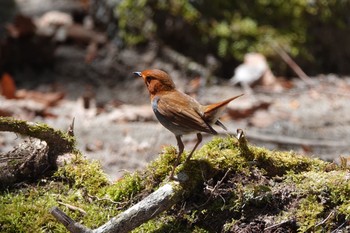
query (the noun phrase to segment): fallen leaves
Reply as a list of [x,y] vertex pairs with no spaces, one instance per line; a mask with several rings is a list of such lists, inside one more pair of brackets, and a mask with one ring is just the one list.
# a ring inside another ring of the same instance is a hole
[[55,115],[49,112],[48,108],[57,105],[64,97],[64,92],[48,92],[46,93],[38,91],[28,90],[22,89],[17,91],[15,82],[11,75],[4,73],[1,78],[0,83],[1,94],[5,99],[2,100],[0,96],[0,116],[15,116],[20,118],[29,120],[36,115],[48,117],[55,117]]
[[51,107],[57,105],[59,101],[63,99],[64,97],[64,93],[62,92],[50,92],[46,93],[37,91],[26,90],[22,89],[23,90],[18,90],[16,93],[16,98],[21,99],[29,99],[42,104],[46,107]]
[[262,101],[249,101],[251,102],[246,102],[245,106],[241,106],[240,108],[234,107],[230,107],[230,104],[228,107],[227,111],[231,118],[234,119],[242,119],[250,117],[257,111],[260,110],[267,110],[271,104],[270,102]]

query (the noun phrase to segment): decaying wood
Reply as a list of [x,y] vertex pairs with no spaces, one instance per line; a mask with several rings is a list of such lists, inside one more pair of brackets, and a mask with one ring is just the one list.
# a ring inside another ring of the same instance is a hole
[[46,174],[56,168],[56,160],[58,155],[73,151],[75,142],[74,138],[43,124],[39,124],[18,120],[12,118],[0,117],[0,131],[7,131],[17,133],[31,138],[16,146],[13,150],[6,153],[0,154],[0,189],[5,188],[19,182],[26,180],[34,180]]
[[[110,233],[114,232],[123,233],[129,232],[149,220],[155,217],[162,212],[168,209],[182,199],[186,192],[186,186],[188,190],[194,186],[192,185],[183,185],[177,181],[173,181],[164,185],[141,201],[136,204],[112,219],[103,225],[96,229],[89,229],[73,220],[63,212],[56,207],[51,210],[51,214],[60,222],[72,233]],[[189,178],[186,175],[182,174],[183,180],[182,178],[181,183]]]
[[39,139],[44,141],[48,144],[49,148],[49,153],[52,154],[57,154],[57,155],[69,152],[74,149],[75,142],[74,138],[70,137],[66,134],[65,134],[58,130],[52,128],[45,124],[38,123],[34,123],[21,120],[17,120],[13,118],[4,117],[0,117],[0,131],[6,131],[16,133],[23,135]]
[[0,154],[0,189],[21,181],[35,178],[44,172],[49,168],[48,155],[48,147],[45,141],[43,141],[36,139],[32,139],[20,144],[15,148],[11,151],[5,154]]
[[51,214],[71,232],[74,233],[83,233],[92,232],[92,230],[88,228],[87,228],[71,219],[70,217],[63,212],[57,207],[53,207],[50,212],[51,212]]

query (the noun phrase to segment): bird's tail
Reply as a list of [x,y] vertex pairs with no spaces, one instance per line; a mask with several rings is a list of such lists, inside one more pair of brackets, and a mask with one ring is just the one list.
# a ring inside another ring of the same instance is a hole
[[240,95],[227,99],[218,103],[212,104],[205,106],[204,112],[205,116],[207,114],[211,114],[211,112],[217,111],[219,109],[224,107],[229,103],[235,99],[242,96],[243,95],[245,94],[240,94]]
[[216,103],[205,106],[204,111],[204,117],[207,121],[212,123],[216,123],[218,119],[222,113],[225,109],[228,103],[229,103],[235,99],[242,96],[243,94],[236,96],[225,100],[218,103]]

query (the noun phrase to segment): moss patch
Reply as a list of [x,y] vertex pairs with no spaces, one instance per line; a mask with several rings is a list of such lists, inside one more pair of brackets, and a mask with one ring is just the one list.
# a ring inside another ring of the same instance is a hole
[[[340,167],[320,160],[298,155],[292,152],[271,151],[249,145],[243,148],[234,137],[215,138],[196,152],[189,163],[183,164],[185,153],[176,171],[186,173],[190,179],[185,185],[193,186],[192,191],[182,201],[160,215],[137,228],[132,232],[234,232],[245,231],[258,232],[276,224],[271,230],[285,230],[291,232],[303,232],[307,231],[318,232],[331,231],[339,228],[346,230],[350,216],[350,174],[346,166]],[[175,147],[169,147],[143,171],[127,174],[121,179],[113,184],[109,183],[98,162],[88,161],[78,154],[72,161],[59,169],[53,177],[1,193],[0,200],[0,227],[5,232],[26,232],[29,228],[34,232],[67,232],[49,213],[49,209],[54,206],[60,206],[70,217],[91,228],[95,228],[150,194],[166,181],[176,156]],[[85,212],[69,209],[65,204],[76,206]]]

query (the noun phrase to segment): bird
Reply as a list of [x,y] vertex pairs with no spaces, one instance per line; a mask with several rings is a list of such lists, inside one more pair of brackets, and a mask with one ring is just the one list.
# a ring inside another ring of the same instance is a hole
[[184,150],[184,145],[182,141],[182,136],[187,134],[196,133],[197,135],[197,141],[194,147],[186,159],[185,163],[189,161],[194,152],[202,140],[202,133],[207,133],[216,135],[217,131],[212,127],[213,123],[221,127],[225,130],[228,130],[219,119],[220,116],[230,102],[244,94],[238,95],[217,103],[206,105],[202,105],[192,97],[176,89],[175,84],[167,72],[157,69],[148,69],[141,72],[132,72],[136,76],[142,78],[149,92],[150,96],[152,109],[156,117],[161,124],[175,135],[178,147],[178,153],[170,175],[170,179],[174,179],[174,172],[179,163],[182,154]]
[[230,83],[233,85],[240,83],[241,85],[244,89],[246,93],[250,94],[254,93],[251,87],[252,86],[257,83],[264,78],[264,75],[268,72],[269,68],[266,59],[262,54],[256,53],[249,53],[244,56],[244,63],[237,66],[235,70],[234,71],[234,76],[230,79]]

